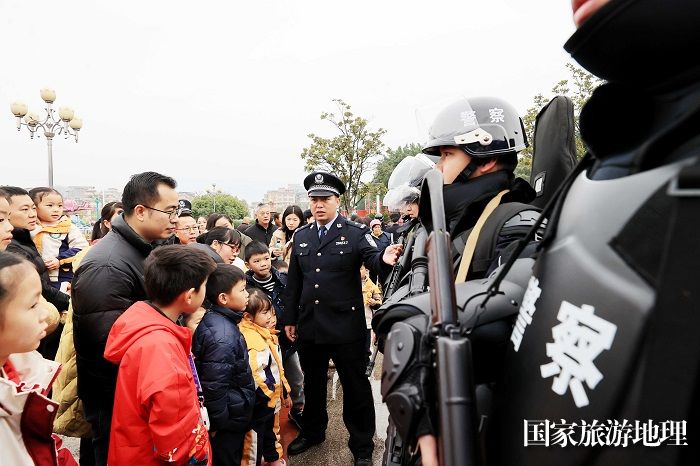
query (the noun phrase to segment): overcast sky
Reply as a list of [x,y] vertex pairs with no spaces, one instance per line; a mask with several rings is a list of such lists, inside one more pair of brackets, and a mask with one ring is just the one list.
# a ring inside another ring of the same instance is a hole
[[497,95],[511,101],[522,113],[537,92],[547,92],[556,81],[566,77],[565,63],[570,59],[561,46],[574,30],[569,0],[353,1],[312,0],[247,2],[150,0],[101,2],[82,0],[66,2],[0,0],[0,183],[30,187],[47,184],[46,139],[30,141],[26,128],[18,133],[8,105],[18,99],[44,114],[39,88],[52,86],[57,92],[56,106],[72,106],[85,123],[78,144],[59,138],[54,140],[54,184],[122,188],[131,174],[152,170],[175,177],[182,191],[202,191],[212,184],[249,201],[259,200],[265,191],[304,179],[304,168],[299,155],[308,142],[307,133],[334,136],[331,125],[318,119],[321,112],[335,109],[330,99],[341,98],[373,126],[387,129],[384,141],[388,147],[424,141],[433,114],[459,96]]

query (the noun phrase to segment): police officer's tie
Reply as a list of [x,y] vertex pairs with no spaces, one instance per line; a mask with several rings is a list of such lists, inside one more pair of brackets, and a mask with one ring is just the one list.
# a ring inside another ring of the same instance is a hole
[[326,226],[321,226],[319,229],[319,242],[322,242],[323,239],[327,233],[327,229]]

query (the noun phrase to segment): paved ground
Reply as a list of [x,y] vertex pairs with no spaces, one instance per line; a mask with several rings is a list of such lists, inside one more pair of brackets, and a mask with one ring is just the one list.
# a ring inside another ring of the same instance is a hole
[[[353,458],[347,446],[348,434],[342,419],[342,402],[343,390],[341,384],[337,383],[335,396],[333,400],[333,377],[330,378],[328,388],[328,403],[329,425],[324,443],[288,460],[289,466],[353,466]],[[381,458],[384,450],[388,413],[385,405],[381,403],[380,386],[382,355],[379,353],[371,380],[375,403],[376,427],[374,458],[374,465],[381,465]],[[282,442],[286,453],[286,447],[297,435],[297,430],[287,419],[288,412],[284,411],[281,415],[281,430]],[[65,446],[71,450],[75,458],[79,460],[79,439],[63,437]]]
[[[329,423],[325,442],[299,455],[291,457],[289,461],[290,466],[350,466],[354,464],[352,455],[347,445],[349,436],[342,419],[342,386],[337,382],[336,396],[333,400],[332,392],[333,378],[330,379],[328,389],[328,409]],[[375,447],[373,461],[375,466],[381,465],[387,426],[388,412],[385,405],[381,402],[380,387],[381,367],[382,361],[379,353],[371,380],[375,404],[376,424]],[[286,441],[285,434],[292,433],[292,440],[296,435],[296,430],[292,426],[285,427],[283,424],[283,443],[286,447],[291,440]]]

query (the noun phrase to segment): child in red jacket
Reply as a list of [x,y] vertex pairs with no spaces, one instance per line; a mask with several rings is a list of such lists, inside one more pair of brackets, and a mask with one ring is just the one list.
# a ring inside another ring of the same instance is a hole
[[145,285],[150,301],[136,303],[117,319],[109,334],[104,355],[107,360],[119,365],[110,438],[108,460],[109,466],[132,465],[161,465],[165,463],[176,465],[211,465],[212,459],[208,433],[208,417],[202,403],[201,390],[191,354],[191,330],[176,324],[179,315],[194,313],[204,301],[207,278],[217,265],[203,250],[172,245],[159,247],[152,252],[145,262]]

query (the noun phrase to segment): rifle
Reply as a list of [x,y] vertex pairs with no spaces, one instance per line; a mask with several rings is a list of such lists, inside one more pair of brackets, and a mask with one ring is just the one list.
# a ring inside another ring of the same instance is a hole
[[398,287],[401,279],[404,275],[404,272],[409,264],[412,256],[411,251],[415,241],[415,235],[411,234],[415,229],[419,223],[419,220],[414,218],[410,220],[408,227],[402,232],[396,244],[402,245],[403,249],[403,253],[397,262],[393,267],[391,272],[386,282],[384,293],[384,299],[388,300]]
[[[419,224],[419,219],[413,218],[406,229],[400,235],[397,244],[403,245],[403,253],[397,262],[393,267],[391,272],[386,282],[384,293],[384,301],[386,302],[396,290],[400,281],[403,276],[408,264],[412,257],[411,251],[415,242],[416,234],[411,234]],[[376,360],[379,350],[378,342],[375,342],[371,357],[366,369],[365,376],[370,377],[375,367]]]
[[470,341],[465,335],[458,317],[455,295],[454,274],[451,252],[451,244],[444,213],[443,188],[443,178],[441,173],[432,169],[426,176],[423,184],[421,200],[430,200],[432,219],[432,231],[429,236],[427,246],[432,324],[429,334],[434,336],[433,345],[435,357],[433,366],[436,370],[435,378],[437,383],[439,426],[438,439],[440,464],[444,466],[464,466],[475,465],[477,460],[475,440],[477,436],[475,391],[472,366],[472,354]]
[[[411,449],[417,442],[415,435],[415,416],[426,415],[417,400],[422,399],[422,406],[429,405],[431,400],[420,386],[433,387],[437,397],[439,459],[442,466],[469,466],[477,464],[476,441],[477,435],[476,412],[471,345],[458,319],[450,241],[444,214],[442,173],[432,169],[425,177],[422,188],[420,211],[424,227],[417,231],[411,264],[412,274],[407,298],[410,306],[418,306],[426,317],[427,328],[411,330],[410,326],[403,323],[393,325],[391,333],[396,335],[387,339],[382,380],[382,393],[391,413],[384,461],[387,466],[415,464],[417,453]],[[419,362],[412,368],[420,371],[419,366],[428,367],[427,377],[421,379],[420,373],[402,375],[404,367],[413,365],[410,361]],[[429,300],[421,298],[429,282]],[[394,303],[398,309],[402,303]],[[420,306],[416,300],[422,299]]]

